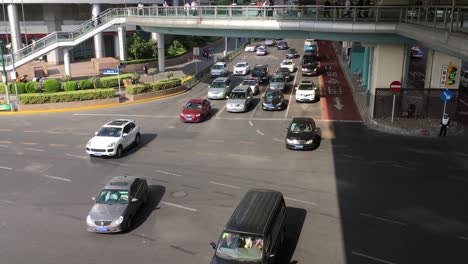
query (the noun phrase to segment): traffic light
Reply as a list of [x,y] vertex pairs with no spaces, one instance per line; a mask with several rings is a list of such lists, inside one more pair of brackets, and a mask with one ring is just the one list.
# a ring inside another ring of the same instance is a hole
[[446,86],[446,87],[453,86],[456,84],[456,78],[457,70],[458,70],[456,65],[450,64],[449,64],[447,69]]

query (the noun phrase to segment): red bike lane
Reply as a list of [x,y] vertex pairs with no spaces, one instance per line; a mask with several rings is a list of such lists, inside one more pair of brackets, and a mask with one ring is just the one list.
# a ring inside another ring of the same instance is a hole
[[319,77],[319,81],[321,92],[321,96],[320,101],[322,113],[322,120],[329,120],[354,121],[361,121],[362,119],[353,96],[351,88],[347,82],[331,43],[328,41],[318,41],[317,43],[320,60],[319,65],[322,73]]

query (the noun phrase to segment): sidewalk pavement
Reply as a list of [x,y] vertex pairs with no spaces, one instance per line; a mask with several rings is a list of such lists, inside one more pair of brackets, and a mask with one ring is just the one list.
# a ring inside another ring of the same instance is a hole
[[[395,118],[393,123],[391,122],[391,118],[383,119],[372,119],[369,114],[368,108],[370,97],[366,87],[362,86],[358,75],[351,73],[343,57],[340,46],[337,42],[333,42],[333,46],[339,62],[349,85],[352,87],[354,98],[360,110],[362,118],[366,121],[366,125],[374,129],[385,132],[395,134],[417,136],[430,136],[434,137],[439,135],[440,127],[440,119],[423,119],[401,118]],[[447,132],[448,136],[455,135],[460,135],[465,133],[464,125],[463,124],[452,119],[451,124]]]

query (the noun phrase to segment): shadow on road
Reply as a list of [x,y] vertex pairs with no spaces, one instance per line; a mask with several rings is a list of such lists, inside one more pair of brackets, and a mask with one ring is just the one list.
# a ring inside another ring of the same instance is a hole
[[306,209],[291,207],[286,207],[286,224],[285,228],[286,234],[285,239],[279,253],[279,257],[277,261],[278,264],[288,264],[299,263],[296,261],[291,261],[297,245],[306,217],[307,213]]
[[141,140],[139,145],[137,146],[135,146],[135,145],[129,148],[124,152],[123,151],[122,158],[123,158],[133,154],[138,151],[142,148],[144,148],[151,142],[155,139],[157,138],[158,134],[148,133],[144,134],[141,134]]
[[132,222],[132,226],[126,231],[127,233],[137,228],[144,223],[153,212],[157,209],[160,202],[165,193],[166,189],[164,186],[158,185],[148,185],[148,198],[146,204],[143,204],[140,209],[134,217]]

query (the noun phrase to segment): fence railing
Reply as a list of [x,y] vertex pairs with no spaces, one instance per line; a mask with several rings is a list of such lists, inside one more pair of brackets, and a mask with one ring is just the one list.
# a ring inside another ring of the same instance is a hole
[[468,6],[433,6],[429,7],[417,6],[354,6],[347,8],[343,6],[331,6],[327,7],[317,5],[311,6],[281,5],[269,7],[243,6],[200,6],[195,9],[180,7],[161,7],[157,6],[145,7],[118,8],[108,9],[99,15],[96,20],[88,20],[70,32],[53,32],[32,44],[25,46],[11,55],[6,55],[4,60],[7,67],[11,66],[14,62],[29,57],[39,56],[45,52],[47,48],[61,42],[72,42],[95,30],[97,34],[112,24],[115,18],[136,17],[167,18],[224,19],[275,20],[297,20],[350,23],[366,22],[371,23],[387,22],[415,24],[424,26],[468,33]]
[[[443,115],[444,103],[441,99],[440,96],[443,90],[441,89],[432,89],[427,88],[423,89],[413,89],[405,88],[396,93],[395,108],[395,118],[433,118],[438,119]],[[374,118],[391,118],[392,114],[393,98],[394,95],[392,91],[387,88],[377,88],[375,92]],[[458,89],[450,89],[454,94],[454,99],[446,103],[446,111],[450,116],[454,116],[457,111],[458,103]]]

